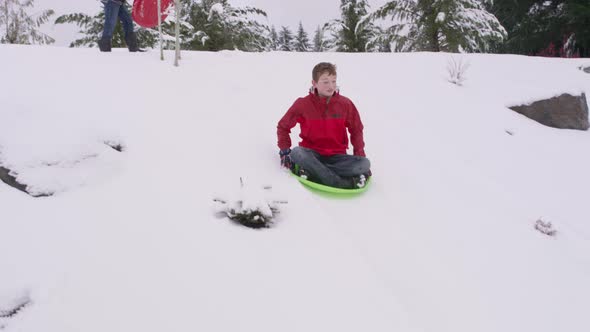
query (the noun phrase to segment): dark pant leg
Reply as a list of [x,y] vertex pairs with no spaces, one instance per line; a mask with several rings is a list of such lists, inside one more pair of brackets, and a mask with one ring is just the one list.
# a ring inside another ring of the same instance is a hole
[[118,16],[122,24],[126,39],[128,38],[130,34],[134,32],[134,26],[133,21],[129,13],[124,5],[122,5],[119,10]]
[[343,154],[331,155],[333,156],[321,157],[320,159],[324,164],[336,174],[342,177],[350,177],[357,176],[368,173],[370,169],[370,161],[366,157]]
[[296,147],[292,149],[290,156],[292,161],[307,172],[312,180],[313,180],[326,185],[339,188],[344,188],[348,189],[354,187],[352,179],[341,177],[328,167],[321,161],[322,157],[320,154],[310,149],[300,147]]
[[119,17],[119,13],[121,6],[121,1],[105,0],[107,1],[103,1],[105,18],[103,30],[102,39],[111,40],[114,32],[118,17]]

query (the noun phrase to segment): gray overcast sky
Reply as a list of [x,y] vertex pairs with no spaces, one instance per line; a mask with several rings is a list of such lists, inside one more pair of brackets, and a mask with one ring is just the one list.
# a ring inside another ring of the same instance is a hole
[[[322,24],[333,18],[339,18],[339,10],[340,0],[229,0],[229,3],[236,7],[250,6],[260,8],[266,12],[269,20],[269,24],[274,25],[277,29],[284,25],[290,27],[294,32],[297,27],[300,20],[303,23],[305,30],[311,35],[317,26]],[[83,12],[91,14],[97,13],[102,9],[102,5],[99,0],[35,0],[35,8],[40,9],[51,9],[55,10],[57,15],[78,12]],[[69,27],[65,26],[47,27],[44,29],[48,34],[56,39],[56,45],[60,46],[67,45],[74,39],[72,29],[76,31],[73,25]],[[367,0],[373,10],[387,2],[387,0]]]

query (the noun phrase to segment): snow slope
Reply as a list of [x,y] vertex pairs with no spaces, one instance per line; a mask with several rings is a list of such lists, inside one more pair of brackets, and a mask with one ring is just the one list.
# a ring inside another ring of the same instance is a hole
[[[490,55],[453,55],[470,63],[463,87],[448,83],[446,67],[452,55],[423,53],[391,54],[184,52],[180,68],[172,66],[172,52],[163,63],[155,51],[133,55],[121,49],[106,55],[95,50],[1,45],[0,50],[0,164],[18,171],[18,179],[31,184],[37,193],[56,192],[54,196],[34,198],[0,183],[0,331],[453,331],[590,331],[586,313],[590,303],[590,229],[587,200],[590,181],[589,132],[547,128],[505,108],[560,94],[590,92],[590,76],[577,69],[589,61]],[[310,83],[311,67],[322,60],[338,64],[341,93],[355,101],[365,124],[366,149],[374,176],[371,189],[356,199],[332,200],[309,192],[279,168],[276,141],[276,122],[297,97],[305,95]],[[273,228],[261,231],[240,227],[213,215],[212,198],[233,195],[240,190],[240,176],[250,189],[272,184],[271,197],[287,201]],[[552,222],[558,234],[551,238],[533,229],[538,218]],[[1,314],[22,300],[31,302],[10,318]],[[110,147],[122,145],[123,153]]]

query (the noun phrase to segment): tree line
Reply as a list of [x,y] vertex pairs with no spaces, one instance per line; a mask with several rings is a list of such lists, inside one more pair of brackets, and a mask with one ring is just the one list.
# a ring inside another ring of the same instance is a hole
[[[346,52],[410,52],[414,51],[451,52],[505,53],[562,57],[590,57],[590,1],[586,0],[391,0],[373,11],[366,0],[340,0],[340,18],[328,21],[316,27],[311,35],[306,32],[301,21],[295,32],[286,26],[268,26],[266,11],[253,7],[234,8],[227,0],[181,0],[180,22],[181,48],[187,50],[220,51],[218,50],[321,52],[331,51]],[[53,42],[52,38],[40,32],[40,27],[55,14],[51,9],[30,16],[27,10],[33,7],[34,0],[0,0],[0,43],[45,44]],[[102,11],[94,15],[75,13],[60,16],[55,19],[55,24],[77,24],[82,37],[71,42],[70,47],[94,47],[101,34],[104,17]],[[138,40],[142,47],[157,47],[158,30],[137,27]],[[162,26],[165,48],[172,48],[175,25],[174,20],[167,20]],[[123,47],[124,41],[121,27],[117,27],[112,47]]]

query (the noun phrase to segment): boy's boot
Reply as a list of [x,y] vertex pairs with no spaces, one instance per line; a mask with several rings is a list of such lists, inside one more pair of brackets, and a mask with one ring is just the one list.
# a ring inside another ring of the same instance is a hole
[[98,45],[101,52],[111,52],[112,45],[111,43],[111,39],[102,38],[98,41]]
[[125,37],[125,40],[128,48],[130,52],[144,52],[145,50],[140,49],[138,45],[137,36],[135,32],[130,32],[132,33],[128,33]]

